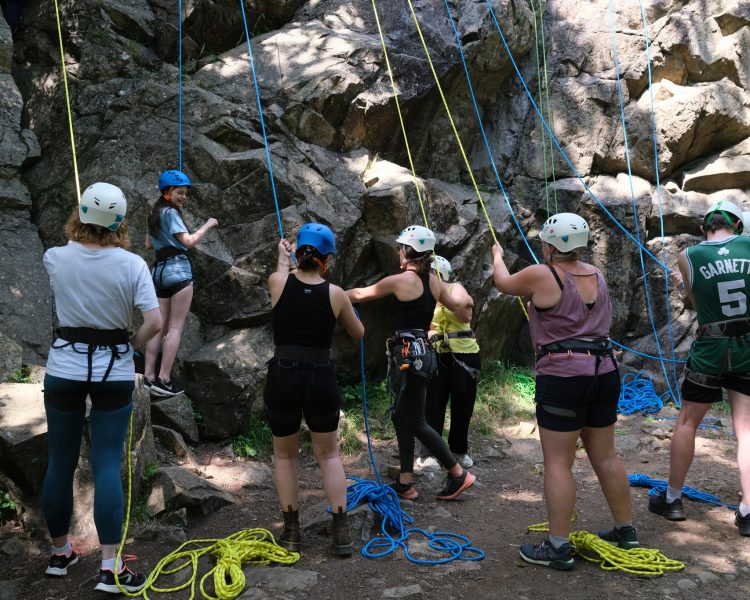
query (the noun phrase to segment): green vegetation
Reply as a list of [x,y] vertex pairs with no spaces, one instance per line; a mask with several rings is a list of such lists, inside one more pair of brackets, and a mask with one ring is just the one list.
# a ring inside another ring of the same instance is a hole
[[5,491],[0,493],[0,522],[3,522],[11,520],[15,520],[18,514],[18,504],[11,496],[9,492]]
[[27,365],[22,365],[21,367],[16,369],[10,373],[8,377],[8,381],[14,383],[31,383],[31,368]]
[[151,515],[149,513],[144,499],[141,499],[136,502],[132,504],[130,514],[131,521],[137,523],[143,523],[151,519]]
[[147,482],[151,481],[155,476],[159,468],[158,464],[153,463],[146,466],[143,473],[143,480]]
[[236,437],[231,440],[232,449],[236,456],[243,457],[266,457],[271,455],[272,451],[272,434],[269,426],[265,419],[256,417],[251,420],[244,433]]
[[[345,385],[341,387],[342,407],[344,411],[344,417],[340,423],[340,447],[343,454],[352,455],[362,451],[366,446],[366,438],[364,420],[364,415],[362,409],[362,383],[355,385]],[[371,435],[373,439],[384,440],[392,439],[396,434],[388,410],[391,404],[386,379],[379,382],[368,382],[367,389],[367,395],[368,415]]]
[[533,417],[535,409],[534,401],[535,389],[535,382],[530,369],[513,365],[500,361],[491,361],[484,369],[480,377],[474,414],[472,421],[472,425],[475,430],[484,435],[491,435],[494,431],[495,426],[504,420],[511,419],[527,419]]

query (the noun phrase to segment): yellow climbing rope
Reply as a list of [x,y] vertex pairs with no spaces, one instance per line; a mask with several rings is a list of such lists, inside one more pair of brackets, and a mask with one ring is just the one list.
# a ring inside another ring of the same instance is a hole
[[[449,121],[457,141],[458,146],[468,172],[484,216],[494,241],[498,241],[494,228],[488,215],[484,201],[475,178],[469,161],[453,118],[423,35],[411,0],[407,0],[427,60],[434,79]],[[399,122],[413,179],[425,226],[429,227],[425,209],[414,165],[407,134],[400,106],[398,90],[392,70],[384,35],[379,18],[376,0],[371,0],[374,15],[394,99]],[[518,298],[519,304],[528,321],[528,314],[522,299]]]
[[74,136],[72,115],[66,69],[60,15],[58,1],[54,0],[61,61],[61,68],[64,85],[70,138],[77,198],[79,205],[81,195]]
[[[569,538],[574,554],[588,561],[598,564],[604,571],[621,571],[640,576],[660,576],[669,571],[682,571],[685,567],[684,563],[668,558],[659,549],[641,548],[635,548],[626,550],[613,545],[596,535],[586,531],[575,531],[570,533]],[[549,532],[549,524],[545,522],[528,526],[527,530],[531,532]],[[575,511],[570,523],[576,522],[578,515]]]
[[[199,587],[202,597],[208,600],[232,600],[241,594],[247,583],[242,568],[243,564],[267,565],[273,562],[288,565],[296,563],[300,558],[300,553],[290,552],[277,544],[273,535],[267,530],[259,528],[241,530],[221,539],[207,539],[186,541],[175,550],[161,559],[148,576],[144,587],[136,593],[126,591],[120,583],[115,568],[115,581],[121,593],[130,597],[142,597],[147,600],[149,591],[157,593],[172,593],[191,587],[190,600],[195,598],[199,559],[203,556],[210,555],[216,559],[216,565],[201,577]],[[133,412],[131,412],[128,437],[127,465],[128,469],[127,490],[127,507],[124,527],[115,565],[120,565],[121,558],[129,527],[132,495],[132,457]],[[156,583],[160,577],[172,575],[190,566],[192,570],[191,576],[182,584],[171,587],[157,587]],[[213,576],[214,595],[210,595],[205,586],[208,579]]]

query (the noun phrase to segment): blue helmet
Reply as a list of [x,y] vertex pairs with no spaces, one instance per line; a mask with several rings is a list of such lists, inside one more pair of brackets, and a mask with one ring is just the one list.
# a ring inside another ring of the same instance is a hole
[[185,186],[190,187],[191,185],[190,178],[182,172],[178,170],[164,170],[159,177],[159,188],[161,192],[170,187],[176,187]]
[[297,235],[297,248],[304,246],[311,246],[317,250],[321,255],[328,255],[336,252],[336,245],[335,236],[331,229],[325,225],[316,223],[307,223],[301,227]]

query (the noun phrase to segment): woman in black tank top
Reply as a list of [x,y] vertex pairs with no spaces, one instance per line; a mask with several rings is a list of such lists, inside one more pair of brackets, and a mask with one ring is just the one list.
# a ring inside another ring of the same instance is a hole
[[284,527],[279,543],[291,551],[300,551],[300,531],[298,513],[298,475],[299,431],[303,414],[311,434],[313,450],[323,474],[323,486],[333,511],[333,553],[340,556],[351,556],[352,546],[346,512],[346,480],[338,449],[337,429],[339,420],[340,400],[335,368],[330,359],[330,346],[335,324],[338,320],[353,338],[360,339],[365,331],[344,291],[323,279],[330,257],[335,251],[335,237],[326,225],[311,223],[303,226],[298,233],[296,256],[297,268],[289,273],[291,246],[285,239],[280,241],[277,269],[269,278],[275,350],[274,356],[269,362],[264,397],[265,407],[273,438],[275,479],[283,513]]
[[458,314],[466,309],[450,296],[446,285],[430,272],[435,241],[433,232],[422,226],[409,226],[397,238],[402,273],[386,277],[371,286],[349,290],[347,294],[352,302],[365,302],[392,295],[396,297],[395,334],[388,341],[388,375],[389,389],[393,400],[392,417],[395,426],[400,457],[400,474],[392,486],[401,498],[414,499],[419,496],[413,486],[414,438],[418,439],[449,473],[444,489],[438,493],[437,498],[443,500],[453,500],[474,483],[475,476],[460,466],[442,438],[425,420],[425,403],[428,379],[435,373],[436,356],[426,337],[437,300]]

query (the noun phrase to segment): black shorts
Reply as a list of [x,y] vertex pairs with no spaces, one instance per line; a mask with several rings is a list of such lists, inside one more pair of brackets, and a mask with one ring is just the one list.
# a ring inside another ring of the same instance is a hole
[[688,368],[681,389],[682,399],[686,401],[706,404],[719,402],[723,399],[722,388],[750,396],[750,373],[730,373],[718,375],[704,375],[696,373],[691,373]]
[[184,280],[172,285],[165,288],[155,285],[156,296],[163,299],[172,297],[181,290],[193,285],[193,279],[187,279],[189,280]]
[[617,406],[620,394],[620,378],[618,369],[611,372],[594,376],[583,376],[563,377],[539,374],[536,378],[536,418],[539,426],[552,431],[571,432],[587,427],[601,428],[610,426],[617,421]]
[[273,435],[277,437],[283,437],[298,433],[303,416],[310,432],[325,433],[336,431],[338,427],[341,401],[334,363],[329,362],[315,364],[301,361],[273,358],[268,364],[268,371],[264,393],[264,399],[267,418]]

